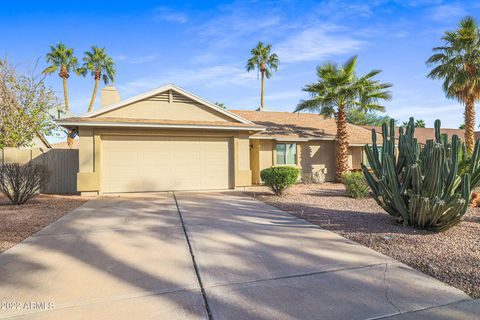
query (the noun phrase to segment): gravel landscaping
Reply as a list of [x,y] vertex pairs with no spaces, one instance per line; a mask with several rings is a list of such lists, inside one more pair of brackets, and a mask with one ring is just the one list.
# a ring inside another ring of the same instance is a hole
[[31,235],[83,204],[89,200],[84,197],[76,196],[44,195],[40,195],[29,201],[25,204],[16,206],[11,204],[6,197],[0,194],[0,252],[4,251],[27,238]]
[[337,184],[322,184],[320,185],[297,185],[288,190],[286,196],[280,197],[275,196],[265,187],[253,187],[247,190],[249,194],[265,202],[322,227],[396,259],[444,282],[460,289],[475,298],[480,298],[480,208],[470,208],[463,221],[458,225],[443,233],[434,233],[399,225],[370,198],[357,200],[347,197],[343,185]]

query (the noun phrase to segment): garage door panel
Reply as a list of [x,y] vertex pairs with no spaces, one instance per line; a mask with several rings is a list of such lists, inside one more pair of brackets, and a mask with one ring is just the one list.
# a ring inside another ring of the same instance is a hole
[[229,138],[168,137],[150,136],[104,136],[102,140],[102,192],[166,191],[171,190],[222,189],[229,188],[230,169],[229,162]]
[[[194,162],[196,162],[200,161],[201,157],[201,152],[199,151],[177,151],[173,150],[175,165],[191,167]],[[195,147],[192,145],[187,146],[190,148]],[[176,149],[178,150],[178,146]]]
[[170,165],[172,161],[172,158],[171,153],[166,150],[155,152],[150,151],[139,154],[142,156],[139,159],[139,163],[143,166],[148,166],[161,167]]

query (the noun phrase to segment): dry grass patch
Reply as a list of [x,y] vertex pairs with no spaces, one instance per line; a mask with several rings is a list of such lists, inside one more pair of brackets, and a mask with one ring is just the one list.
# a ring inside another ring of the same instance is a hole
[[266,187],[256,187],[249,189],[249,194],[254,194],[258,199],[322,227],[396,259],[412,267],[464,291],[475,298],[480,298],[480,208],[470,208],[463,221],[457,226],[442,233],[434,233],[409,227],[404,227],[396,223],[394,219],[386,213],[370,198],[357,200],[347,197],[343,185],[337,184],[324,184],[320,185],[297,185],[288,190],[285,196],[281,197],[274,196]]
[[88,201],[85,197],[75,196],[51,195],[40,195],[22,205],[12,205],[5,196],[0,195],[0,252],[4,251],[27,238],[31,235]]

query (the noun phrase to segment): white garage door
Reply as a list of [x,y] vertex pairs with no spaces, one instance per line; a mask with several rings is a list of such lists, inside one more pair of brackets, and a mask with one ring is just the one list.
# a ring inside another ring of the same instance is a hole
[[102,136],[102,192],[128,192],[151,191],[186,190],[217,189],[226,189],[230,187],[229,179],[230,175],[229,160],[229,138],[162,137],[154,136]]

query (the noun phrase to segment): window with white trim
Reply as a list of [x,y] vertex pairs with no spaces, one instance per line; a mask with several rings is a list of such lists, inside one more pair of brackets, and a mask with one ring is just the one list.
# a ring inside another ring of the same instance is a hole
[[295,143],[278,143],[280,144],[276,144],[276,159],[277,165],[296,165],[297,159],[297,144]]

